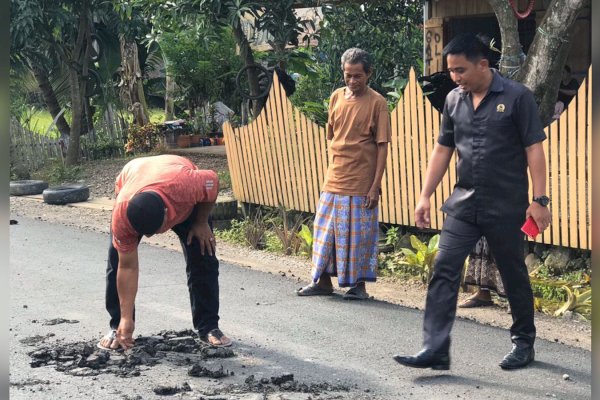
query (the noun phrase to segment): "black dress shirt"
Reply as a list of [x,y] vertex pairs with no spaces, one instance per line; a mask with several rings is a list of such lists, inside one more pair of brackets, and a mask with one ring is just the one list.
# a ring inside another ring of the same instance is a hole
[[537,105],[530,90],[520,83],[502,77],[496,70],[492,70],[493,78],[488,92],[475,111],[471,95],[458,87],[448,94],[444,105],[441,128],[438,140],[439,145],[456,148],[458,157],[457,166],[458,179],[453,191],[442,207],[442,211],[457,218],[475,223],[482,219],[522,217],[529,204],[528,189],[527,161],[525,148],[542,141],[546,138],[540,118]]

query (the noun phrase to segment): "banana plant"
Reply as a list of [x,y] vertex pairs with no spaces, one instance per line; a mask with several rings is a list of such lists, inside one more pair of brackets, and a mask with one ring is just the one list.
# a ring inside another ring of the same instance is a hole
[[296,234],[302,241],[302,248],[301,253],[311,258],[313,246],[313,237],[312,233],[310,229],[306,224],[302,224],[300,231]]
[[404,256],[404,260],[400,261],[401,264],[415,266],[421,269],[421,281],[426,284],[430,281],[433,271],[433,264],[438,250],[439,234],[437,234],[430,238],[428,245],[419,240],[415,235],[411,235],[410,239],[411,245],[415,251],[407,248],[402,248],[400,250]]
[[566,302],[553,314],[556,316],[560,316],[564,315],[568,311],[575,312],[585,316],[589,315],[591,313],[592,299],[592,290],[588,288],[582,292],[577,287],[573,289],[567,285],[562,286],[567,293],[568,298]]

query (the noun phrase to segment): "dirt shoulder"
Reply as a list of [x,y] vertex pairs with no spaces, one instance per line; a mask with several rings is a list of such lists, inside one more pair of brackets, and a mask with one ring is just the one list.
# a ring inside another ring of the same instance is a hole
[[[11,218],[18,220],[21,216],[108,234],[110,218],[110,196],[106,188],[98,197],[92,187],[92,195],[96,197],[87,202],[61,206],[48,205],[37,199],[21,197],[10,197]],[[222,261],[265,272],[280,275],[297,282],[299,288],[310,279],[310,262],[303,258],[283,256],[263,251],[259,251],[220,241],[217,248],[218,257]],[[536,312],[536,324],[539,338],[585,349],[591,351],[591,322],[577,319],[555,318]],[[424,309],[426,288],[418,283],[406,282],[384,277],[379,279],[377,283],[368,285],[368,290],[374,299],[416,309]],[[512,322],[511,316],[501,307],[474,309],[458,309],[457,316],[484,324],[508,329]],[[178,238],[171,232],[143,239],[145,243],[165,248],[180,250]],[[105,168],[96,174],[117,176],[121,163],[116,163],[117,173],[112,174],[111,168]],[[466,293],[461,293],[459,301],[467,297]]]

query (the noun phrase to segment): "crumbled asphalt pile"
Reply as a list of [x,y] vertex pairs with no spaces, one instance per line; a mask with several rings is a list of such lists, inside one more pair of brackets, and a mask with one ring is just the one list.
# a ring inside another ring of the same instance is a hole
[[198,363],[195,363],[188,371],[188,375],[195,377],[208,377],[216,379],[234,375],[233,371],[224,370],[223,365],[217,370],[211,370],[205,367]]
[[325,392],[348,392],[350,387],[342,384],[336,385],[325,382],[308,384],[299,382],[294,379],[294,375],[290,373],[284,373],[284,374],[267,378],[256,379],[253,374],[247,377],[244,384],[240,387],[232,384],[229,389],[231,391],[240,390],[244,392],[265,393],[270,393],[280,391],[296,392],[318,394]]
[[[136,338],[134,347],[129,350],[105,350],[97,348],[97,342],[57,343],[52,344],[46,343],[39,344],[39,342],[48,336],[28,338],[31,343],[38,343],[37,348],[27,354],[31,357],[30,367],[35,368],[52,365],[57,371],[74,376],[93,376],[101,374],[112,374],[125,378],[139,376],[142,370],[163,362],[187,368],[188,376],[219,379],[235,375],[235,371],[225,370],[222,364],[219,368],[209,367],[208,359],[233,357],[235,353],[229,348],[215,348],[198,341],[194,331],[186,330],[182,331],[163,331],[156,335]],[[293,373],[287,372],[276,376],[257,378],[253,375],[248,376],[242,384],[234,383],[226,384],[214,389],[213,395],[240,393],[255,393],[264,394],[282,392],[310,393],[316,395],[328,392],[350,392],[350,386],[325,382],[317,383],[305,383],[295,380]],[[184,382],[180,385],[162,384],[152,389],[156,395],[168,396],[193,391],[188,383]]]
[[[189,370],[202,376],[217,378],[234,374],[222,369],[213,371],[200,366],[201,361],[208,358],[219,358],[234,357],[234,352],[228,348],[213,348],[196,340],[196,333],[190,329],[182,331],[162,331],[157,335],[136,338],[135,346],[128,351],[118,350],[109,351],[97,348],[96,342],[83,342],[51,345],[44,344],[28,354],[32,359],[29,365],[33,368],[45,366],[54,366],[56,370],[70,375],[81,376],[91,376],[106,373],[125,377],[140,376],[140,368],[147,368],[163,361],[168,361],[174,364],[184,366],[193,366]],[[33,344],[43,341],[47,337],[34,337],[26,339]]]
[[54,318],[56,319],[47,320],[42,323],[42,325],[51,326],[65,323],[70,324],[80,323],[79,322],[78,320],[72,320],[61,318]]
[[154,388],[153,390],[155,394],[160,395],[172,395],[183,392],[191,392],[192,390],[190,386],[186,381],[182,385],[178,386],[161,385]]

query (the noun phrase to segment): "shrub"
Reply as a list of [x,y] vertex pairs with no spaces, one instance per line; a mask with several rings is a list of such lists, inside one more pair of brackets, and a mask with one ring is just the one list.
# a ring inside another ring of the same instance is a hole
[[128,140],[125,146],[125,153],[147,153],[153,151],[163,140],[163,136],[157,124],[153,123],[149,123],[143,126],[131,125],[127,131],[127,136]]

